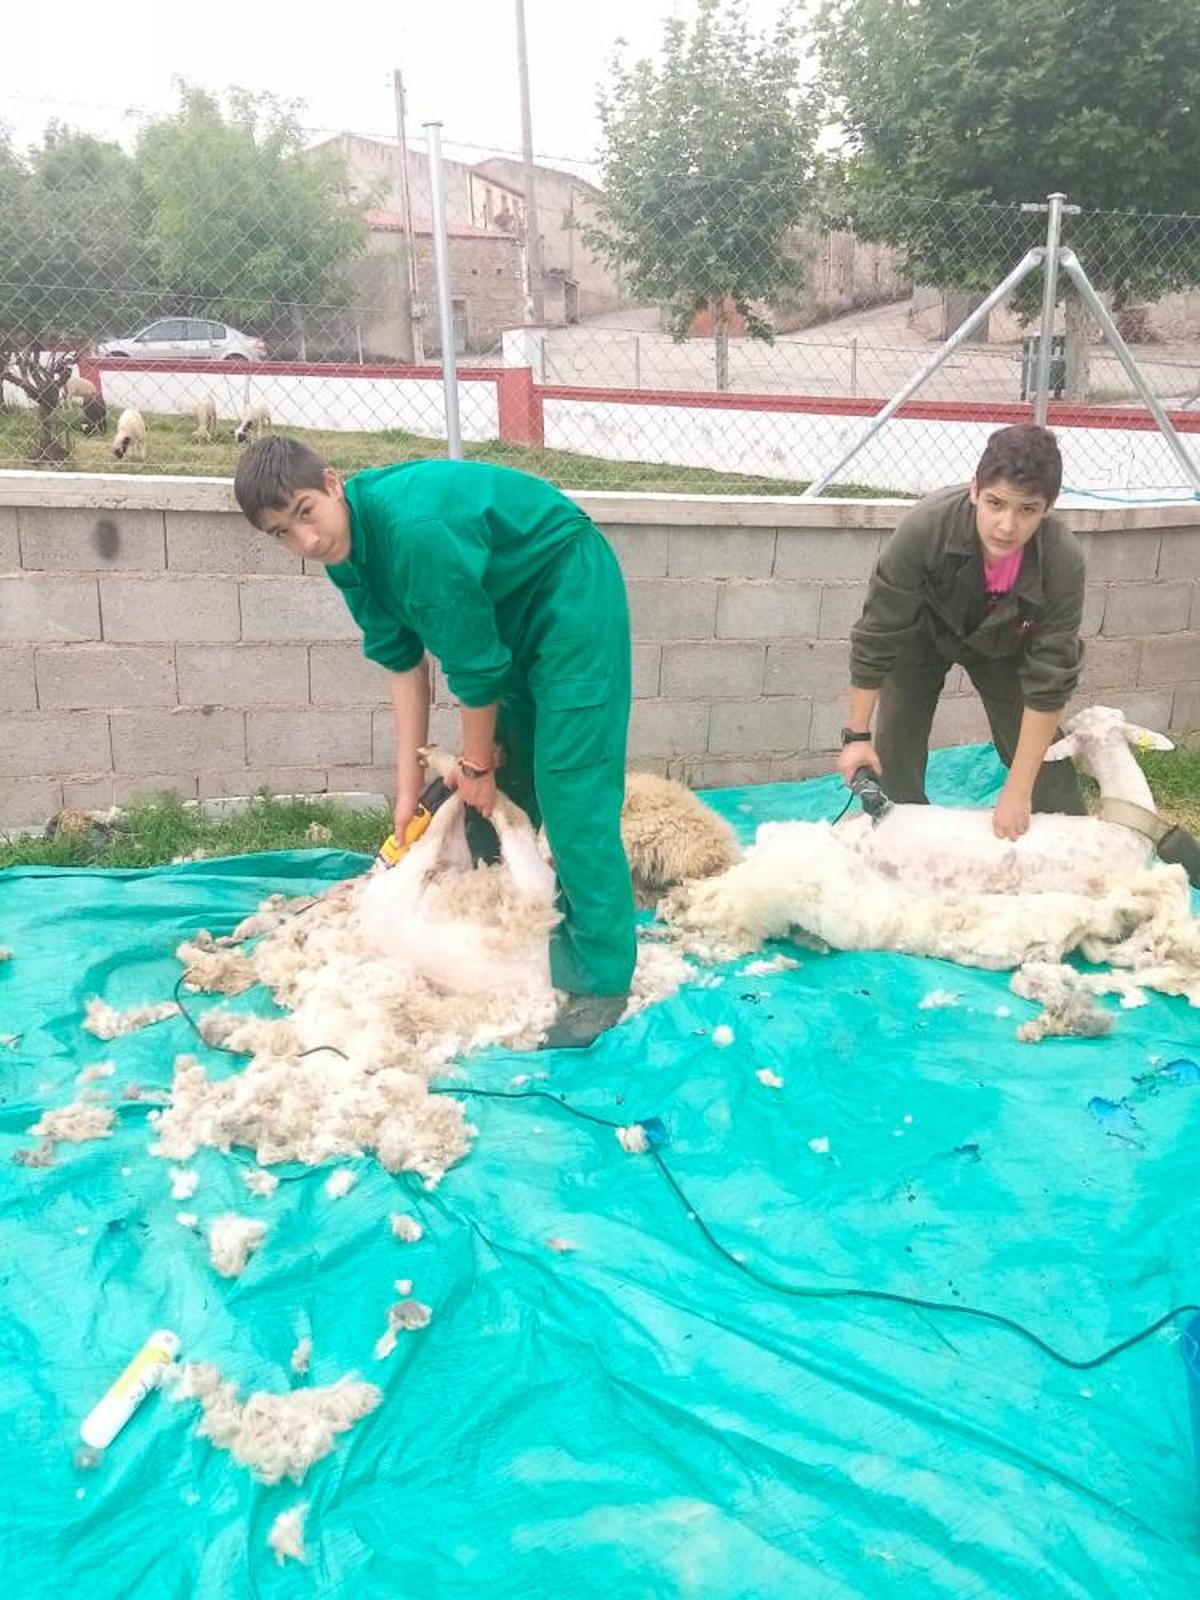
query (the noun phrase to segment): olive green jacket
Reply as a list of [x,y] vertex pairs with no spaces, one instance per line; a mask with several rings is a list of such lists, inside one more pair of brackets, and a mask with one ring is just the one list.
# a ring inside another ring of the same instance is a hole
[[1084,556],[1078,541],[1055,515],[1047,515],[1026,547],[1016,585],[988,610],[986,606],[982,550],[975,527],[975,509],[964,486],[940,490],[922,499],[906,514],[884,546],[871,579],[863,612],[851,633],[851,676],[854,687],[876,690],[892,670],[906,643],[924,633],[947,663],[972,657],[1015,657],[1025,706],[1038,711],[1059,711],[1077,687],[1084,651],[1079,637],[1085,589]]

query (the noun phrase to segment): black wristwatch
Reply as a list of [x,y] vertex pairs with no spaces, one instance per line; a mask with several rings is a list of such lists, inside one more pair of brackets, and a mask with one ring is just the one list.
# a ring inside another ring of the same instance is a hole
[[841,731],[841,743],[843,747],[856,742],[872,743],[872,734],[868,731],[857,731],[844,726]]

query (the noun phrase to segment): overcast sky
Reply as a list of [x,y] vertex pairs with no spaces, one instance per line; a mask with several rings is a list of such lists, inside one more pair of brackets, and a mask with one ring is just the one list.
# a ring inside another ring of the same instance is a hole
[[[407,84],[410,134],[432,117],[444,122],[444,139],[514,150],[520,145],[513,0],[307,0],[307,5],[286,6],[278,0],[195,0],[166,7],[141,0],[24,0],[6,7],[3,59],[0,63],[0,120],[9,124],[19,149],[38,139],[49,117],[130,144],[141,114],[169,109],[176,75],[215,90],[237,85],[304,100],[303,122],[314,128],[388,134],[394,129],[389,69],[400,65]],[[597,136],[594,108],[596,89],[615,41],[623,35],[638,56],[655,52],[666,17],[693,15],[692,0],[526,0],[535,145],[545,156],[591,157]],[[787,0],[746,0],[756,26],[769,26]]]

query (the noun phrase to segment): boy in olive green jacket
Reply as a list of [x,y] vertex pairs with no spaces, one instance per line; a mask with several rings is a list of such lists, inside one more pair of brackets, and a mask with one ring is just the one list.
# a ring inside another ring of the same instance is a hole
[[[880,554],[860,620],[851,632],[851,702],[838,767],[848,783],[863,765],[880,774],[884,791],[895,801],[925,803],[924,779],[932,720],[950,665],[961,663],[982,699],[996,749],[1010,772],[995,809],[993,827],[998,837],[1017,838],[1027,830],[1032,810],[1082,814],[1087,810],[1071,761],[1043,762],[1057,731],[1060,713],[1078,684],[1083,651],[1080,635],[1085,583],[1084,556],[1076,539],[1050,512],[1061,486],[1062,462],[1054,434],[1033,424],[1000,429],[991,436],[970,486],[935,491],[907,512]],[[878,703],[878,725],[874,739],[869,729]]]

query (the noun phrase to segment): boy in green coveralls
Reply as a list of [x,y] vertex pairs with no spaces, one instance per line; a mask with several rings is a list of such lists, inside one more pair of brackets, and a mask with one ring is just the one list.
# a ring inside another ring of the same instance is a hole
[[271,434],[250,445],[238,462],[234,492],[247,519],[302,558],[322,563],[362,631],[364,654],[388,670],[397,736],[395,832],[400,837],[416,808],[424,779],[417,752],[428,741],[429,681],[426,651],[438,661],[461,709],[461,753],[451,781],[467,805],[488,817],[495,804],[497,783],[546,830],[555,861],[562,918],[551,943],[551,979],[568,997],[546,1039],[545,1047],[583,1047],[618,1020],[626,1002],[635,960],[634,901],[620,830],[630,692],[630,631],[625,587],[617,561],[599,530],[572,501],[541,479],[504,467],[437,459],[359,472],[344,483],[306,444]]
[[[1085,814],[1086,808],[1072,762],[1043,760],[1057,732],[1059,714],[1077,687],[1083,655],[1080,631],[1086,585],[1081,545],[1051,513],[1061,485],[1062,465],[1056,439],[1046,428],[1024,423],[992,433],[971,483],[930,493],[905,514],[879,556],[861,617],[851,632],[851,696],[838,767],[848,784],[862,765],[880,773],[883,790],[896,802],[925,803],[924,779],[932,720],[949,666],[960,662],[982,698],[997,752],[1010,772],[994,811],[993,830],[998,837],[1016,839],[1028,829],[1032,811]],[[869,730],[878,701],[879,715],[875,738]]]

